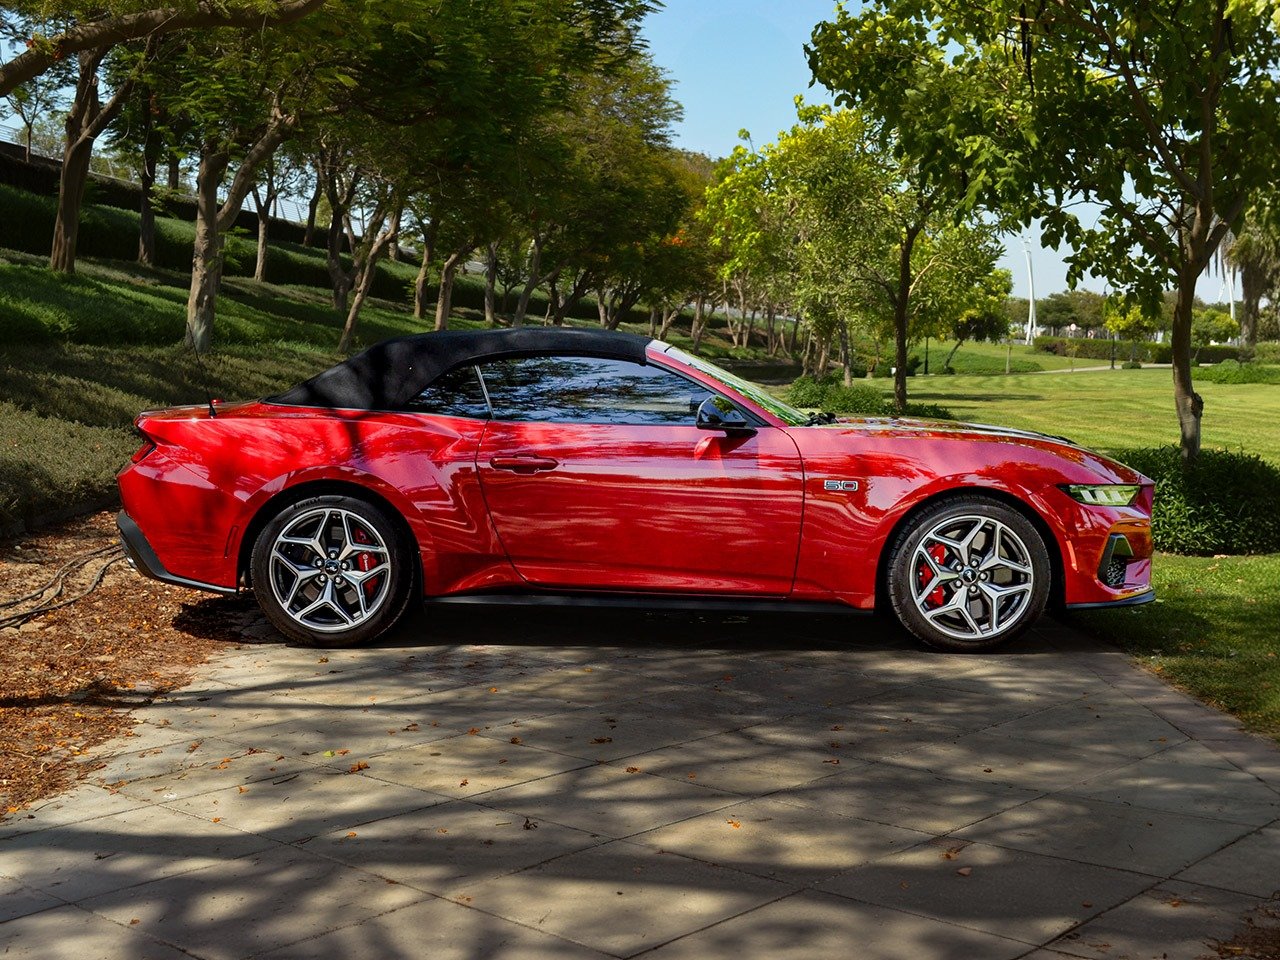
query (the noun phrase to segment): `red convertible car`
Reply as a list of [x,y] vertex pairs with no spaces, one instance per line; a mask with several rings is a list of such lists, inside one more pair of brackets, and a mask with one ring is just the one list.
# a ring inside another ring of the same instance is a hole
[[145,441],[118,478],[124,508],[118,520],[126,552],[139,571],[169,583],[228,594],[249,586],[272,623],[293,641],[322,647],[367,642],[392,626],[415,597],[454,603],[596,603],[854,611],[891,610],[906,629],[930,645],[955,650],[989,649],[1021,633],[1051,604],[1076,608],[1150,601],[1152,481],[1124,466],[1060,438],[972,424],[881,418],[841,420],[797,411],[747,381],[657,340],[603,331],[526,327],[506,331],[432,333],[386,341],[286,392],[260,401],[146,412],[135,421]]

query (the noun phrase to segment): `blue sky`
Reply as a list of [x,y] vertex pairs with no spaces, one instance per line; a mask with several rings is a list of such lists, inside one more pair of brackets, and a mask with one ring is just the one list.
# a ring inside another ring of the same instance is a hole
[[[831,16],[835,0],[666,0],[665,8],[647,18],[644,32],[655,60],[674,79],[676,97],[684,105],[684,120],[676,127],[676,145],[717,157],[727,155],[738,141],[738,130],[747,129],[757,145],[768,142],[794,122],[793,96],[800,93],[813,102],[829,101],[831,95],[822,87],[808,87],[811,77],[802,48],[816,23]],[[1057,251],[1040,249],[1037,232],[1032,232],[1032,260],[1037,298],[1066,288],[1066,266]],[[1005,237],[1006,253],[1000,264],[1012,272],[1015,296],[1027,296],[1028,275],[1021,238]],[[1226,299],[1220,278],[1205,276],[1199,284],[1199,295],[1208,300]],[[1103,285],[1094,279],[1082,285],[1101,292]]]

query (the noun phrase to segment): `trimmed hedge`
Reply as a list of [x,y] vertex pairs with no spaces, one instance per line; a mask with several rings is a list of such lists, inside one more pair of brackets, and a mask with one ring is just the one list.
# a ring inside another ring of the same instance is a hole
[[[878,388],[865,383],[856,383],[848,387],[843,385],[842,374],[829,374],[821,379],[805,376],[794,381],[787,393],[787,401],[800,408],[816,408],[825,412],[876,417],[897,416],[892,399]],[[939,405],[907,403],[906,415],[934,419],[955,420],[954,414]]]
[[[1074,338],[1039,336],[1034,339],[1034,348],[1038,351],[1066,357],[1073,355],[1079,359],[1111,360],[1112,341],[1108,339]],[[1172,362],[1172,348],[1170,344],[1141,341],[1117,340],[1115,344],[1115,356],[1117,363],[1129,360],[1134,355],[1139,362],[1167,364]],[[1239,349],[1231,345],[1203,346],[1193,352],[1193,361],[1204,363],[1214,363],[1238,357]]]
[[1153,537],[1158,550],[1188,555],[1253,554],[1280,552],[1280,468],[1253,454],[1204,449],[1193,463],[1184,464],[1179,447],[1173,446],[1128,449],[1117,453],[1116,458],[1153,479],[1156,485],[1153,518]]
[[1242,364],[1234,360],[1225,360],[1212,366],[1194,368],[1192,377],[1196,380],[1225,384],[1280,384],[1280,366],[1257,363],[1248,363]]

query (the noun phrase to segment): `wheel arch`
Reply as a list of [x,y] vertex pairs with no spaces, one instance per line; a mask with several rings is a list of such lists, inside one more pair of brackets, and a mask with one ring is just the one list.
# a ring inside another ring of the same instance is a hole
[[1064,604],[1065,574],[1063,559],[1057,537],[1047,522],[1027,501],[1006,490],[983,486],[963,486],[949,488],[929,495],[913,505],[897,519],[882,541],[884,547],[878,556],[875,583],[875,608],[878,613],[892,613],[887,588],[890,548],[903,530],[925,511],[943,502],[963,497],[984,497],[1016,510],[1029,521],[1039,534],[1049,556],[1051,571],[1049,608],[1059,608]]
[[277,492],[260,505],[247,525],[238,548],[236,569],[237,579],[243,578],[246,583],[250,582],[251,560],[254,546],[263,528],[285,508],[312,497],[327,495],[339,495],[359,499],[385,510],[413,548],[411,552],[413,559],[413,584],[411,588],[421,594],[423,579],[421,548],[418,539],[401,509],[386,497],[369,487],[350,481],[335,479],[319,479],[299,483]]

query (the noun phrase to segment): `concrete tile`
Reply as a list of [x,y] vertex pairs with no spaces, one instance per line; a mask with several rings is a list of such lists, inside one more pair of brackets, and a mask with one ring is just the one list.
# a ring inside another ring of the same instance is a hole
[[771,960],[927,960],[1009,960],[1027,953],[1027,944],[993,936],[935,920],[812,891],[807,891],[765,906],[733,920],[676,940],[645,956],[658,960],[739,960],[743,958],[767,958]]
[[[34,889],[8,877],[0,877],[0,923],[63,905],[63,901],[45,892]],[[4,846],[0,846],[0,857],[3,857]],[[9,869],[11,865],[5,860],[5,868]],[[0,928],[1,936],[4,928]]]
[[976,682],[967,687],[942,685],[938,683],[915,684],[886,692],[859,702],[856,707],[865,714],[936,725],[949,731],[954,735],[976,731],[1045,710],[1060,700],[1062,696],[1018,692],[1007,688],[987,689]]
[[261,955],[266,960],[349,960],[360,957],[397,958],[425,957],[435,960],[603,960],[606,955],[567,941],[446,900],[428,900],[379,915],[349,926]]
[[455,899],[489,913],[612,955],[625,957],[750,910],[793,891],[793,887],[624,843],[612,843],[562,857],[526,871],[462,889]]
[[188,955],[143,933],[134,926],[122,925],[72,906],[63,907],[25,916],[0,925],[0,954],[8,960],[132,960],[189,960]]
[[802,885],[810,885],[841,871],[930,839],[931,835],[874,822],[841,816],[819,807],[761,798],[747,801],[629,838],[631,842],[752,874]]
[[445,895],[461,884],[472,884],[534,866],[551,858],[600,844],[603,838],[544,820],[526,829],[525,818],[463,801],[453,801],[316,838],[307,845],[308,851],[337,860],[424,891]]
[[1078,796],[1259,826],[1280,818],[1280,796],[1255,777],[1231,767],[1203,765],[1185,760],[1173,748],[1124,767],[1109,771],[1069,788],[1066,792]]
[[241,745],[211,737],[193,739],[184,739],[162,746],[139,750],[125,750],[103,758],[88,778],[91,782],[117,789],[128,782],[163,775],[173,775],[195,767],[221,763],[225,759],[239,759],[248,755],[248,749]]
[[696,785],[640,773],[629,773],[612,766],[596,765],[484,794],[478,801],[496,809],[526,816],[537,822],[547,820],[604,836],[620,838],[715,810],[738,801],[738,797]]
[[295,842],[339,829],[348,829],[361,824],[434,805],[445,800],[442,796],[376,780],[360,775],[319,770],[250,783],[176,799],[167,803],[172,809],[210,820],[216,817],[219,823],[247,832],[260,834],[284,842]]
[[306,939],[333,928],[351,924],[423,899],[424,894],[296,848],[274,847],[263,852],[202,870],[118,891],[83,902],[83,906],[104,917],[160,939],[203,958],[217,960],[245,957]]
[[1248,826],[1085,799],[1058,796],[1038,799],[956,832],[959,837],[1042,854],[1167,877],[1251,831]]
[[880,694],[891,688],[888,684],[849,669],[817,669],[779,664],[765,668],[759,665],[752,669],[714,676],[700,685],[715,692],[753,694],[765,697],[792,712],[838,706]]
[[453,724],[434,724],[421,710],[395,711],[393,705],[384,705],[376,709],[350,709],[320,708],[304,717],[293,717],[249,730],[228,732],[223,738],[244,746],[317,764],[344,767],[355,761],[393,749],[443,739],[458,733]]
[[587,761],[486,736],[463,735],[369,757],[367,777],[455,797],[469,797],[588,765]]
[[1056,936],[1153,886],[1152,877],[954,839],[937,839],[850,870],[818,885],[820,890],[1032,943],[1041,943]]
[[624,702],[667,693],[681,693],[687,688],[681,683],[660,681],[640,687],[636,685],[634,673],[608,664],[594,663],[580,666],[569,666],[537,672],[498,683],[499,693],[509,698],[532,698],[553,700],[563,702],[567,709]]
[[841,758],[834,752],[764,745],[747,730],[715,735],[648,753],[631,756],[616,763],[639,767],[643,772],[678,780],[688,780],[691,773],[698,784],[741,795],[758,796],[791,787],[833,774],[838,769],[858,768],[863,762],[851,757]]
[[165,877],[174,876],[245,856],[275,845],[273,841],[158,806],[148,806],[52,831],[25,834],[0,841],[0,860],[7,875],[69,903]]
[[954,737],[956,733],[938,722],[916,721],[909,717],[891,716],[854,704],[842,709],[798,714],[744,729],[742,733],[767,747],[821,752],[844,763],[874,760],[907,752]]
[[573,705],[553,697],[526,695],[508,695],[499,681],[498,683],[461,686],[438,692],[409,695],[380,706],[380,710],[391,711],[403,722],[416,721],[423,729],[430,728],[448,735],[464,733],[472,729],[483,730],[502,727],[513,722],[560,714],[574,709]]
[[1091,700],[1082,699],[1052,707],[1046,710],[989,728],[988,733],[1006,736],[1019,740],[1078,749],[1097,747],[1139,758],[1187,740],[1184,733],[1139,705],[1121,706],[1101,705]]
[[[1166,960],[1227,956],[1262,957],[1275,954],[1273,948],[1256,952],[1246,947],[1254,936],[1263,944],[1280,941],[1280,919],[1274,905],[1238,894],[1180,883],[1167,882],[1048,944],[1048,948],[1076,956],[1104,960]],[[1230,945],[1226,952],[1219,952],[1219,945]]]
[[1000,784],[941,777],[929,771],[900,766],[890,760],[868,765],[848,767],[842,764],[833,776],[786,789],[774,795],[774,799],[817,805],[843,816],[864,818],[937,835],[943,835],[1041,796],[1041,792]]
[[1044,792],[1065,789],[1108,770],[1128,765],[1135,758],[1125,753],[1111,751],[1101,746],[1083,750],[1030,742],[985,732],[976,732],[951,741],[937,741],[893,757],[896,764],[930,771],[945,777],[982,782],[1001,783]]
[[[189,741],[179,745],[181,754],[172,754],[167,770],[149,776],[113,781],[109,786],[125,795],[152,802],[165,802],[225,788],[281,778],[302,771],[312,771],[315,767],[305,762],[219,740],[212,739],[205,741]],[[182,765],[179,756],[194,760],[199,757],[201,762]],[[186,753],[193,744],[200,744],[196,750]],[[161,760],[156,755],[143,760]]]
[[649,711],[637,711],[624,703],[612,708],[587,708],[551,716],[492,727],[481,731],[482,735],[509,742],[512,737],[518,737],[522,744],[587,761],[617,759],[645,753],[730,730],[742,724],[735,720],[697,717],[676,713],[664,717]]
[[1280,826],[1273,825],[1243,837],[1239,840],[1199,861],[1178,875],[1175,879],[1230,890],[1263,898],[1280,898]]
[[144,801],[115,792],[94,784],[81,784],[66,793],[34,804],[29,808],[10,815],[0,823],[0,839],[21,834],[87,821],[143,806]]

